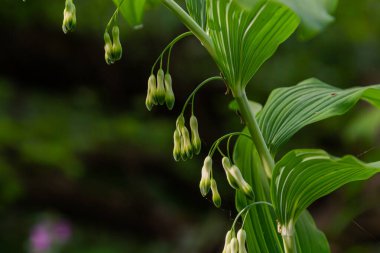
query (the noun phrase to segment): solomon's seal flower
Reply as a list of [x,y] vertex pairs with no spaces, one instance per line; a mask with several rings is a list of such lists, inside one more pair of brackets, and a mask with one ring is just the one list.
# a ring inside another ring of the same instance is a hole
[[157,102],[161,105],[163,105],[165,102],[165,96],[166,94],[164,82],[165,82],[165,75],[163,70],[161,69],[159,69],[157,73],[157,85],[156,96]]
[[112,41],[109,33],[106,28],[106,30],[104,34],[104,38],[105,44],[104,48],[105,52],[105,60],[108,65],[112,64],[117,61],[121,59],[122,55],[122,47],[120,41],[120,36],[119,27],[115,25],[112,29]]
[[65,34],[69,32],[74,30],[76,27],[76,10],[73,0],[66,0],[65,4],[65,8],[63,13],[64,15],[62,27],[62,29]]
[[246,233],[244,229],[242,228],[238,231],[237,236],[237,238],[239,246],[239,253],[247,253],[246,246],[245,248],[246,237]]
[[174,132],[173,138],[174,142],[173,155],[173,157],[175,161],[179,161],[181,157],[181,137],[180,132],[177,128]]
[[201,172],[201,178],[200,185],[199,185],[202,196],[205,197],[209,191],[210,189],[211,184],[210,179],[211,179],[212,163],[212,158],[209,156],[207,156],[204,161],[204,163]]
[[156,97],[155,99],[156,91],[156,78],[154,74],[153,74],[149,77],[148,82],[148,87],[146,101],[146,106],[149,111],[153,108],[153,106],[157,104]]
[[165,84],[165,102],[168,109],[170,110],[174,107],[175,99],[174,93],[172,87],[172,79],[170,74],[166,72],[164,80]]
[[214,204],[218,209],[221,205],[221,198],[217,188],[217,184],[215,180],[212,177],[211,182],[212,199]]
[[193,114],[190,118],[191,139],[191,140],[194,152],[197,156],[200,153],[201,149],[201,141],[199,136],[198,127],[198,123],[197,119]]
[[236,165],[232,165],[230,161],[226,156],[222,160],[222,164],[226,174],[227,178],[228,181],[231,187],[237,190],[241,190],[246,196],[252,199],[254,199],[254,193],[251,186],[245,181],[242,175],[240,170]]

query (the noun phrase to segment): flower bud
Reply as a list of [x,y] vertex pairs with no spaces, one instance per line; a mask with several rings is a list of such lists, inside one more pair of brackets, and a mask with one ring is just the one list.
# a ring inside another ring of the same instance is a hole
[[188,158],[191,159],[193,156],[193,152],[191,143],[190,139],[189,132],[186,126],[184,126],[180,129],[183,142],[180,144],[183,144],[183,147],[181,147],[182,155],[182,157],[186,157],[185,160]]
[[146,107],[150,112],[153,107],[153,106],[157,104],[155,100],[155,95],[154,97],[156,90],[156,80],[155,75],[152,74],[149,78],[148,81],[148,87],[146,101]]
[[246,182],[242,176],[241,172],[237,166],[236,165],[232,165],[229,170],[230,175],[231,175],[237,184],[239,189],[247,196],[252,199],[254,199],[254,194],[251,186]]
[[246,233],[244,229],[242,228],[238,231],[237,236],[237,238],[239,246],[239,253],[247,253],[246,246],[245,248],[246,237]]
[[201,172],[201,178],[200,185],[199,185],[202,196],[205,197],[209,191],[210,189],[211,182],[210,182],[212,166],[212,158],[209,156],[207,156],[204,161],[204,163]]
[[193,114],[190,118],[190,119],[191,139],[193,147],[194,152],[197,156],[200,153],[201,149],[201,140],[199,136],[198,127],[198,123],[197,119]]
[[222,164],[226,174],[227,180],[231,187],[235,189],[235,190],[239,189],[239,185],[236,181],[234,177],[231,175],[230,170],[230,169],[232,166],[230,161],[229,158],[225,157],[223,157],[222,162]]
[[228,157],[223,157],[222,160],[222,165],[225,171],[226,170],[230,170],[228,169],[232,166],[230,161]]
[[174,93],[172,87],[172,79],[170,74],[168,73],[166,74],[165,75],[165,92],[166,90],[165,97],[165,101],[166,105],[169,110],[172,110],[173,107],[175,102],[175,98]]
[[112,49],[112,57],[114,62],[120,60],[122,56],[122,47],[120,41],[120,34],[119,27],[115,25],[112,29],[112,42],[113,40]]
[[156,96],[157,102],[161,105],[163,105],[165,102],[165,95],[166,95],[164,83],[164,77],[165,79],[164,71],[161,69],[160,68],[157,74],[157,85]]
[[214,204],[217,208],[220,208],[221,204],[221,198],[217,188],[217,184],[215,180],[212,177],[211,182],[212,199]]
[[228,248],[230,244],[232,237],[232,232],[233,231],[229,230],[226,235],[225,240],[224,248],[223,249],[222,253],[226,253],[228,252]]
[[236,237],[235,237],[231,239],[230,245],[231,249],[231,253],[238,253],[239,249],[239,247],[238,242]]
[[176,126],[178,129],[182,129],[180,128],[184,127],[185,124],[185,120],[183,114],[182,114],[177,118],[176,122]]
[[178,129],[177,128],[174,132],[173,138],[174,142],[173,155],[175,161],[179,161],[181,157],[181,137],[180,133]]
[[65,8],[63,13],[64,15],[62,27],[62,29],[65,34],[69,32],[74,30],[76,26],[76,9],[74,4],[72,0],[66,0],[65,4]]
[[104,35],[104,39],[105,45],[104,44],[105,56],[105,60],[108,65],[113,64],[114,62],[112,56],[112,43],[111,38],[108,32],[109,31],[105,31]]

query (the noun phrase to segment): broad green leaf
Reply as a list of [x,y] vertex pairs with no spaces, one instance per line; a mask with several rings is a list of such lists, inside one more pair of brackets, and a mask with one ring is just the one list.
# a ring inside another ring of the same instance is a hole
[[256,3],[260,1],[261,0],[236,0],[239,4],[246,8],[250,8],[256,4]]
[[292,34],[299,24],[299,19],[295,13],[287,7],[280,3],[273,1],[257,1],[255,5],[250,9],[246,9],[234,1],[226,0],[221,0],[217,1],[207,1],[207,31],[213,42],[215,53],[214,59],[221,71],[231,89],[235,93],[244,88],[259,68],[269,57],[273,55],[279,45],[287,39]]
[[121,4],[120,9],[120,11],[122,15],[129,24],[136,29],[140,28],[142,25],[142,21],[144,10],[146,0],[113,0],[113,1],[117,7]]
[[[274,210],[264,204],[251,209],[245,223],[245,228],[247,232],[247,240],[248,252],[273,253],[283,253],[282,240],[277,231],[277,225]],[[270,201],[270,188],[269,183],[261,164],[259,156],[251,140],[245,137],[239,137],[234,150],[234,162],[240,169],[244,178],[253,188],[255,195],[255,201]],[[236,193],[236,205],[238,210],[240,210],[252,202],[239,192]],[[249,134],[246,129],[244,133]]]
[[205,29],[206,25],[206,0],[186,0],[186,6],[189,13],[192,18],[204,29]]
[[301,214],[296,224],[296,234],[297,252],[306,253],[330,253],[330,247],[326,237],[323,232],[322,232],[317,228],[315,223],[312,217],[307,210],[301,213]]
[[380,172],[380,167],[378,163],[366,164],[351,156],[346,156],[342,158],[336,158],[331,156],[322,150],[293,150],[283,157],[275,166],[271,186],[271,197],[279,224],[288,228],[293,226],[302,212],[311,204],[318,199],[334,191],[349,182],[363,180],[367,179],[375,174]]
[[267,102],[262,110],[258,115],[258,121],[264,137],[272,153],[275,154],[279,147],[291,138],[297,131],[310,124],[331,117],[344,114],[349,111],[361,98],[380,108],[380,85],[352,88],[344,90],[326,84],[316,79],[308,79],[295,86],[277,89],[272,92]]
[[277,0],[280,2],[284,3],[297,13],[302,20],[300,33],[300,37],[304,39],[311,38],[322,30],[334,20],[332,14],[335,10],[338,2],[338,0]]
[[[273,253],[283,253],[282,239],[277,231],[276,215],[272,209],[265,205],[254,207],[248,214],[245,224],[245,228],[247,232],[247,236],[248,252]],[[270,191],[269,182],[260,161],[257,151],[251,141],[245,137],[239,137],[234,150],[234,161],[241,171],[245,179],[253,187],[256,197],[255,201],[270,201]],[[296,236],[298,252],[307,253],[328,253],[330,252],[328,243],[323,233],[318,229],[309,213],[305,210],[296,224]],[[250,203],[243,194],[237,191],[236,198],[237,209],[240,210]],[[243,132],[248,134],[247,129]]]

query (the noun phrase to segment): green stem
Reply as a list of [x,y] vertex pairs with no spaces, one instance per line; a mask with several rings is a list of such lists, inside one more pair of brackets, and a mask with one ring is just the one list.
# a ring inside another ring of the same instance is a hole
[[275,164],[274,160],[269,151],[255,117],[255,115],[250,106],[245,91],[235,94],[235,98],[238,104],[241,115],[245,123],[248,128],[250,133],[259,153],[265,170],[268,177],[271,178],[273,169]]
[[202,44],[207,50],[211,55],[214,59],[215,54],[212,41],[205,31],[195,22],[193,18],[188,15],[174,0],[161,0],[162,4],[164,5],[174,13],[188,29],[192,31],[196,37],[200,40]]
[[[162,66],[162,59],[166,51],[169,49],[171,50],[171,49],[176,43],[184,38],[188,37],[189,36],[193,34],[191,32],[188,32],[181,34],[171,41],[164,49],[153,65],[151,72],[152,75],[154,72],[154,70],[158,62],[161,61],[160,65]],[[167,72],[169,72],[169,69],[167,69]],[[169,56],[170,58],[170,55]]]
[[297,253],[297,251],[295,241],[294,235],[290,235],[292,236],[282,236],[283,240],[284,248],[285,249],[285,253]]
[[205,80],[197,86],[189,96],[186,101],[181,112],[182,116],[183,115],[188,104],[193,98],[200,88],[201,88],[208,83],[215,80],[223,80],[223,78],[219,76],[213,76],[215,77],[211,77]]

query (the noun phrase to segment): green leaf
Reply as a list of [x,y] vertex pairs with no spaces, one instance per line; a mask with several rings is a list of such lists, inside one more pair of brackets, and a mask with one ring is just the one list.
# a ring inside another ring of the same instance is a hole
[[[265,205],[260,205],[251,209],[245,223],[245,227],[247,234],[247,240],[248,252],[273,253],[283,253],[281,238],[277,232],[275,214],[272,208]],[[234,154],[234,162],[240,169],[244,178],[252,187],[255,194],[255,201],[270,201],[270,188],[269,183],[261,164],[259,156],[251,140],[245,137],[239,137],[235,145]],[[238,210],[242,209],[252,202],[246,198],[245,195],[237,191],[236,196],[236,205]],[[247,128],[243,133],[248,134]]]
[[290,139],[297,131],[310,124],[331,117],[344,114],[349,111],[361,98],[380,108],[380,85],[352,88],[344,90],[326,84],[316,79],[308,79],[295,86],[277,89],[272,92],[267,102],[262,110],[258,115],[258,121],[263,134],[264,138],[272,153],[276,153],[280,146]]
[[288,6],[298,14],[302,21],[301,25],[300,36],[303,39],[308,39],[314,36],[325,28],[329,24],[334,21],[334,17],[331,14],[335,11],[338,1],[339,0],[277,0]]
[[232,91],[236,93],[244,89],[250,80],[260,67],[269,57],[273,55],[279,45],[287,39],[294,31],[299,23],[299,19],[294,12],[284,5],[274,1],[257,1],[255,5],[250,9],[246,9],[234,1],[226,0],[221,0],[217,1],[207,1],[207,31],[214,45],[215,54],[214,59],[221,71]]
[[315,223],[312,217],[306,209],[304,212],[302,212],[296,224],[296,232],[297,252],[308,253],[330,253],[330,247],[326,237],[323,232],[322,232],[317,228]]
[[192,18],[204,29],[205,29],[206,25],[206,0],[186,0],[186,6],[189,13]]
[[366,164],[351,156],[346,156],[342,158],[338,158],[332,157],[323,150],[293,150],[283,157],[275,166],[271,186],[271,197],[279,224],[286,228],[293,227],[301,213],[311,204],[318,199],[334,191],[349,182],[363,180],[367,179],[380,171],[380,167],[378,163],[370,164]]
[[137,29],[142,27],[142,21],[144,10],[146,0],[113,0],[113,1],[117,7],[120,3],[122,4],[120,7],[120,11],[125,20],[133,27]]
[[[265,205],[257,206],[250,210],[245,223],[245,228],[247,232],[247,240],[248,252],[273,253],[283,253],[282,239],[277,231],[276,215],[272,209]],[[245,137],[239,137],[234,150],[234,162],[240,169],[244,178],[253,188],[256,197],[255,201],[270,201],[270,191],[269,182],[260,161],[260,158],[251,140]],[[307,253],[328,253],[330,252],[328,243],[323,233],[318,229],[309,213],[305,210],[296,224],[296,236],[298,252]],[[244,195],[237,191],[236,196],[236,205],[238,210],[241,210],[251,202]],[[244,133],[248,134],[247,128]]]

